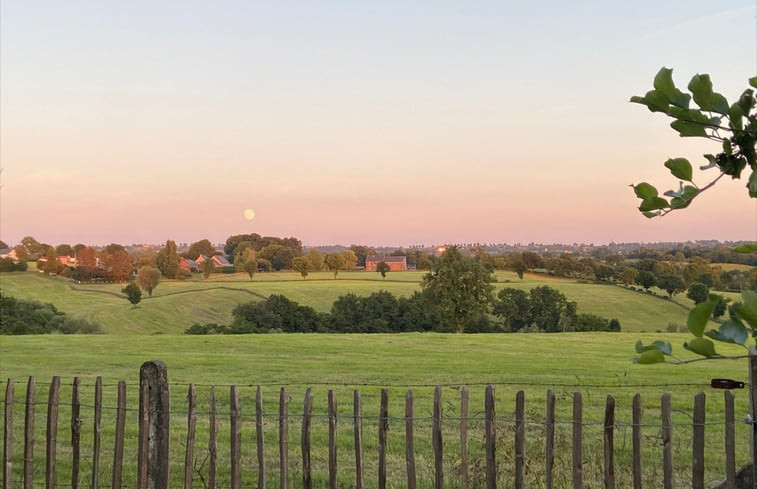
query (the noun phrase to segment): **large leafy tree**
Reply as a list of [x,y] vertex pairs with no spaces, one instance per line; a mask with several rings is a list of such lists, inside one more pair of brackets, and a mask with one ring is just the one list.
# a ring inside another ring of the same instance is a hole
[[342,253],[327,253],[324,259],[325,266],[333,273],[335,280],[339,272],[339,271],[345,268],[345,262]]
[[140,288],[135,282],[131,282],[120,291],[125,294],[130,303],[135,307],[141,300],[142,293]]
[[156,264],[162,275],[167,278],[176,278],[179,270],[179,260],[177,251],[177,247],[174,241],[168,240],[163,248],[159,252],[156,258]]
[[493,288],[494,277],[491,269],[478,258],[465,257],[457,247],[452,246],[446,249],[443,255],[433,265],[431,271],[424,276],[422,283],[422,292],[439,310],[443,324],[440,325],[440,330],[464,332],[466,327],[478,321],[489,309],[493,301]]
[[213,255],[216,251],[214,247],[208,239],[203,239],[199,241],[191,244],[188,250],[185,254],[186,257],[190,259],[195,260],[202,255],[209,257]]
[[162,275],[158,269],[148,266],[143,266],[138,271],[136,283],[151,297],[154,289],[158,284]]

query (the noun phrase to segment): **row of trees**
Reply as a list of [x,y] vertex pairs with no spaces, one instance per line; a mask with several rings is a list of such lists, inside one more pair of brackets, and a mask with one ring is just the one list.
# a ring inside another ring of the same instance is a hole
[[576,303],[570,302],[558,291],[549,287],[538,287],[525,302],[527,311],[516,322],[510,315],[512,293],[508,295],[505,288],[495,299],[492,269],[478,257],[466,256],[452,246],[435,262],[431,271],[424,276],[420,291],[409,297],[396,297],[385,291],[376,292],[366,297],[359,297],[353,294],[342,295],[334,302],[328,314],[316,312],[313,308],[301,305],[281,295],[274,295],[263,301],[241,304],[233,310],[234,321],[229,325],[197,324],[186,330],[188,334],[285,332],[321,332],[366,333],[420,331],[453,332],[511,332],[518,331],[619,330],[621,325],[594,316],[576,314]]
[[100,327],[96,324],[80,319],[72,319],[59,310],[52,304],[18,299],[0,293],[0,334],[34,334],[57,333],[67,334],[84,333],[96,333],[100,331]]

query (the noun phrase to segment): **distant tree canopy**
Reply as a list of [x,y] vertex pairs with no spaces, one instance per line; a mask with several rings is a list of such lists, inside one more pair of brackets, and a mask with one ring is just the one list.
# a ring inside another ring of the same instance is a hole
[[267,236],[263,237],[256,233],[244,234],[230,236],[226,241],[224,248],[224,252],[232,261],[236,253],[236,249],[241,243],[246,242],[258,253],[264,248],[271,245],[279,245],[292,250],[294,256],[302,256],[302,244],[300,240],[293,237],[283,238]]
[[57,333],[69,334],[82,333],[97,333],[100,329],[99,325],[83,320],[70,318],[51,304],[45,304],[35,301],[20,300],[0,293],[0,334],[34,334]]

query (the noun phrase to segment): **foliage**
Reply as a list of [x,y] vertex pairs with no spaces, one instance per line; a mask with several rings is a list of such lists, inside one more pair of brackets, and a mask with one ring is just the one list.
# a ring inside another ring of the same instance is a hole
[[506,287],[499,291],[497,296],[497,300],[493,306],[492,313],[502,319],[505,325],[509,331],[518,331],[530,325],[531,321],[530,305],[527,291]]
[[151,297],[154,289],[158,284],[162,275],[159,270],[155,268],[147,266],[143,266],[138,270],[136,282],[141,288],[143,290]]
[[179,267],[179,260],[177,252],[177,248],[175,242],[171,240],[167,240],[166,244],[158,253],[156,260],[156,264],[163,277],[170,279],[176,278]]
[[376,267],[376,271],[381,274],[383,280],[384,278],[385,280],[386,275],[391,269],[389,265],[386,262],[382,261],[378,263]]
[[187,258],[194,260],[198,258],[203,255],[208,257],[213,255],[216,251],[215,249],[208,239],[202,239],[202,240],[192,243],[189,247],[188,251],[183,255]]
[[344,260],[344,256],[340,253],[327,253],[324,259],[324,262],[327,267],[333,274],[335,280],[340,270],[345,268],[346,265]]
[[27,263],[24,261],[15,262],[12,258],[8,257],[0,258],[0,273],[7,272],[26,271],[28,267]]
[[322,317],[312,308],[300,305],[282,295],[274,294],[263,301],[240,304],[232,312],[234,319],[229,328],[229,333],[235,334],[244,333],[263,333],[275,331],[280,332],[318,332]]
[[308,275],[310,270],[310,262],[306,257],[300,256],[296,257],[292,260],[292,267],[295,271],[299,272],[304,281]]
[[704,284],[699,282],[695,282],[688,287],[686,296],[697,304],[703,303],[708,299],[709,293],[709,288]]
[[208,279],[211,274],[216,270],[215,264],[212,257],[207,257],[200,265],[200,269],[204,278]]
[[705,185],[700,186],[694,183],[694,173],[691,162],[684,158],[670,158],[664,164],[673,176],[679,180],[679,189],[665,191],[662,198],[657,188],[646,182],[633,185],[636,196],[641,199],[640,211],[647,217],[663,215],[674,210],[688,207],[695,198],[726,175],[739,180],[743,171],[749,167],[751,174],[747,181],[748,196],[757,199],[757,156],[755,152],[755,142],[757,138],[757,117],[754,90],[757,86],[757,76],[748,80],[751,88],[747,88],[735,103],[729,104],[724,96],[714,91],[709,74],[694,75],[688,85],[689,93],[684,93],[675,86],[672,77],[672,70],[663,67],[654,78],[654,89],[641,96],[633,96],[630,101],[644,105],[652,112],[660,112],[675,120],[669,125],[683,137],[701,137],[717,142],[723,148],[718,154],[704,154],[707,165],[701,166],[700,171],[715,168],[719,171],[718,176]]
[[422,292],[435,306],[442,313],[440,329],[459,332],[464,332],[467,325],[477,322],[490,308],[493,301],[493,288],[494,277],[491,268],[486,265],[478,258],[472,258],[464,256],[457,247],[451,246],[444,253],[433,265],[431,271],[424,276],[421,286]]
[[130,303],[135,306],[141,301],[142,293],[140,288],[135,282],[131,282],[120,291],[125,294]]
[[682,277],[676,274],[664,274],[657,277],[656,285],[667,292],[670,299],[675,294],[686,290],[686,285]]
[[52,304],[44,304],[40,302],[17,299],[0,293],[0,334],[7,335],[58,333],[68,334],[81,333],[97,333],[100,329],[98,325],[84,320],[69,318]]
[[547,332],[554,332],[571,331],[576,320],[576,303],[572,301],[568,301],[564,294],[555,289],[548,286],[540,286],[532,289],[529,293],[529,304],[530,322],[540,330]]

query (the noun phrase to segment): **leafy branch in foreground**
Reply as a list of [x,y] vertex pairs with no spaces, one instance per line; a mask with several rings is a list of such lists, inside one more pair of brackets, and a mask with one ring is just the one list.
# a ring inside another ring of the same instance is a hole
[[[718,329],[706,330],[707,323],[717,305],[723,298],[716,294],[710,294],[708,300],[692,308],[688,314],[687,323],[688,330],[695,338],[683,344],[684,348],[705,358],[727,358],[717,353],[713,340],[740,345],[748,349],[747,343],[751,337],[757,340],[757,292],[752,290],[744,290],[742,294],[742,301],[734,304],[730,309],[729,319],[720,324]],[[672,358],[675,363],[690,363],[691,360],[685,361],[673,356],[671,342],[658,340],[646,345],[639,339],[636,344],[636,352],[640,355],[633,360],[641,364],[650,364],[666,362],[666,357]]]
[[704,154],[707,164],[699,167],[703,171],[716,168],[720,171],[709,183],[700,186],[695,183],[692,164],[685,158],[670,158],[664,164],[678,181],[678,190],[671,189],[660,195],[656,187],[646,182],[631,185],[637,197],[641,199],[639,210],[648,218],[664,215],[674,210],[688,207],[697,196],[714,185],[725,175],[739,180],[743,171],[749,166],[751,173],[746,185],[750,197],[757,198],[757,155],[754,150],[757,137],[757,118],[756,103],[753,89],[757,89],[757,76],[749,79],[750,88],[746,89],[735,103],[730,104],[723,95],[714,91],[709,74],[696,74],[688,84],[689,93],[683,92],[676,87],[672,78],[672,69],[662,67],[653,80],[654,89],[641,96],[633,96],[629,101],[645,105],[651,112],[660,112],[675,120],[669,125],[683,137],[701,137],[717,142],[722,145],[722,151],[716,154]]

